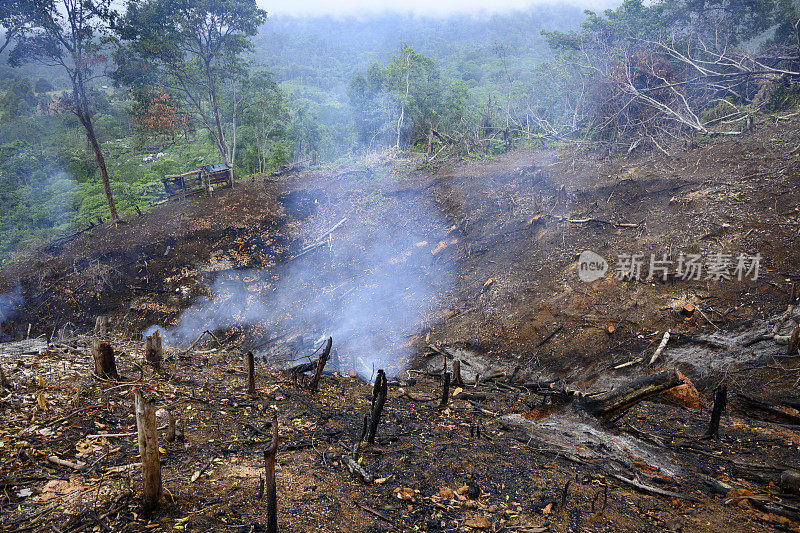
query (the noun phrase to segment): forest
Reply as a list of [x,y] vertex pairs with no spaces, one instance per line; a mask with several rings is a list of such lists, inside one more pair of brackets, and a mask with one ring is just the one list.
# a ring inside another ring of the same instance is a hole
[[[105,218],[147,206],[165,197],[159,179],[213,162],[231,163],[237,179],[273,171],[286,163],[308,159],[317,165],[389,147],[426,153],[443,148],[456,157],[490,157],[520,143],[592,139],[596,149],[611,149],[618,142],[658,146],[668,137],[685,133],[709,134],[707,124],[736,121],[753,113],[795,104],[794,88],[785,86],[753,104],[765,81],[786,83],[792,71],[780,49],[795,45],[795,8],[791,1],[697,1],[644,3],[630,0],[605,13],[583,12],[571,5],[533,7],[524,12],[440,17],[382,14],[353,17],[270,17],[252,1],[132,1],[123,9],[109,2],[13,0],[3,4],[2,79],[0,142],[0,251],[9,252]],[[194,31],[208,31],[209,39],[193,42]],[[184,18],[170,14],[183,9]]]
[[[525,75],[552,55],[539,30],[544,28],[571,29],[582,16],[577,8],[532,9],[522,15],[493,15],[484,20],[465,15],[446,19],[374,14],[371,18],[316,18],[268,17],[251,2],[203,2],[187,5],[198,17],[219,14],[232,33],[208,45],[220,51],[206,74],[195,69],[203,50],[178,42],[169,54],[181,54],[181,72],[164,67],[166,58],[148,54],[146,47],[166,45],[152,41],[165,26],[143,35],[137,28],[151,28],[156,11],[179,9],[179,2],[132,2],[125,15],[99,4],[89,13],[60,18],[63,9],[82,10],[83,1],[47,4],[59,33],[48,34],[40,22],[17,16],[27,5],[11,2],[2,6],[5,35],[0,70],[3,81],[0,134],[0,250],[8,253],[111,215],[100,165],[76,110],[71,77],[78,73],[73,56],[58,40],[85,27],[88,33],[77,52],[86,58],[83,102],[100,146],[117,212],[128,212],[166,198],[160,179],[207,163],[234,161],[236,179],[272,171],[284,164],[312,157],[320,164],[354,156],[358,152],[390,145],[399,95],[398,77],[405,68],[426,77],[413,80],[409,115],[402,127],[402,148],[419,149],[417,114],[428,112],[443,132],[487,112],[502,116],[498,97],[531,82]],[[192,89],[206,83],[215,88],[216,106],[209,95]],[[190,21],[164,21],[173,27]],[[56,49],[37,48],[52,44]]]

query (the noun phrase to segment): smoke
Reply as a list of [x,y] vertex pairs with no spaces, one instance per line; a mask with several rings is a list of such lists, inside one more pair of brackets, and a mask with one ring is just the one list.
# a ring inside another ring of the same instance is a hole
[[[331,336],[341,365],[368,377],[373,369],[384,368],[390,373],[400,372],[408,363],[413,337],[429,324],[440,298],[453,284],[453,269],[450,256],[455,239],[434,202],[424,195],[400,201],[390,196],[403,186],[401,181],[385,177],[376,182],[348,179],[312,178],[303,190],[283,195],[286,211],[304,219],[302,227],[306,233],[305,244],[320,242],[320,246],[303,255],[269,269],[228,270],[218,273],[205,296],[199,297],[183,313],[175,327],[162,329],[167,343],[187,346],[204,331],[239,331],[251,328],[271,337],[282,337],[281,346],[291,345],[298,356],[309,355],[325,337]],[[273,345],[264,347],[261,356],[288,363],[279,347]],[[326,236],[327,231],[339,222],[339,227]],[[332,191],[330,200],[324,191]]]
[[18,313],[25,302],[22,284],[17,284],[14,288],[4,294],[0,294],[0,325],[13,318]]

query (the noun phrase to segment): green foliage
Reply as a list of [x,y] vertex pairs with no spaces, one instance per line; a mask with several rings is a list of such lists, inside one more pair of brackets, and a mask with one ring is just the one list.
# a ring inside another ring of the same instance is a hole
[[354,124],[358,139],[364,146],[371,146],[376,139],[379,144],[402,146],[412,145],[426,141],[430,129],[448,131],[460,121],[464,114],[468,98],[467,86],[461,82],[443,79],[434,60],[413,50],[407,43],[402,43],[397,52],[386,64],[373,64],[367,73],[355,75],[348,86],[348,95],[354,111]]

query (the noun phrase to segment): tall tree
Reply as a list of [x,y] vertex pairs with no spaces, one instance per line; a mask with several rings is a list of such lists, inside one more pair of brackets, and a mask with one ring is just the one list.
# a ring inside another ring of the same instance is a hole
[[223,98],[227,95],[233,99],[228,107],[236,111],[236,90],[226,90],[245,72],[240,63],[242,55],[251,49],[249,38],[255,35],[266,18],[266,12],[257,7],[255,0],[132,0],[118,28],[123,44],[115,55],[119,66],[117,77],[122,82],[137,85],[160,86],[181,98],[182,102],[209,133],[223,160],[232,167],[234,163],[235,148],[226,135]]
[[100,76],[95,70],[108,59],[103,53],[103,44],[110,34],[118,14],[112,9],[113,0],[32,0],[33,7],[28,11],[30,17],[25,28],[16,34],[16,44],[8,58],[13,66],[28,61],[32,61],[63,68],[71,83],[71,90],[62,97],[62,104],[76,115],[85,131],[99,168],[111,216],[116,220],[118,216],[110,185],[105,159],[96,135],[92,119],[93,113],[91,93],[93,81]]

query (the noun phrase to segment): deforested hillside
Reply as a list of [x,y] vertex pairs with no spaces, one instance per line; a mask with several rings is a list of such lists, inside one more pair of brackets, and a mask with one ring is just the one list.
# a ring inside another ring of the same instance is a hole
[[[9,458],[4,476],[34,480],[51,456],[93,469],[55,465],[64,478],[14,485],[32,511],[54,497],[68,509],[70,528],[95,524],[80,495],[98,485],[111,528],[144,528],[130,513],[138,504],[117,467],[137,462],[135,448],[120,446],[134,429],[128,389],[147,390],[177,419],[184,440],[160,444],[166,501],[153,522],[209,530],[229,525],[260,528],[266,523],[258,486],[271,413],[279,415],[277,490],[280,529],[345,531],[379,528],[477,529],[494,527],[639,529],[677,523],[688,529],[792,527],[794,503],[778,486],[793,460],[797,372],[787,348],[797,318],[790,301],[797,280],[798,131],[792,117],[778,124],[762,121],[747,135],[712,139],[669,156],[656,152],[609,160],[565,150],[522,149],[488,161],[428,169],[417,159],[387,155],[351,167],[332,166],[245,181],[206,197],[174,202],[42,248],[4,272],[7,340],[28,336],[30,342],[4,344],[3,368],[15,389],[7,395],[5,449],[31,459]],[[610,426],[599,424],[580,394],[620,388],[657,370],[678,368],[689,389],[634,405]],[[370,407],[371,382],[380,367],[388,377],[388,394],[376,444],[361,447],[367,482],[347,472],[348,457]],[[98,315],[108,316],[120,382],[116,385],[92,377],[89,338]],[[315,396],[289,368],[310,360],[328,335],[333,348]],[[727,387],[728,403],[715,440],[701,441],[720,382]],[[143,366],[142,337],[157,329],[165,344],[158,370]],[[460,360],[462,384],[454,384],[440,409],[443,360]],[[609,263],[604,276],[584,281],[580,255],[591,250]],[[248,397],[242,357],[254,353],[257,391]],[[722,276],[707,274],[714,253],[730,258]],[[700,277],[685,273],[692,256],[700,256]],[[651,255],[670,262],[651,274]],[[638,275],[624,257],[643,256]],[[654,362],[649,364],[667,331],[671,334]],[[759,505],[729,505],[733,496]],[[28,506],[11,515],[23,524]]]
[[800,246],[800,10],[790,1],[625,1],[416,3],[296,2],[240,0],[6,0],[0,7],[0,436],[0,532],[158,531],[313,532],[445,531],[800,531]]

